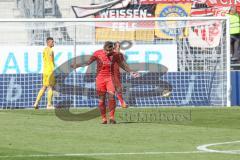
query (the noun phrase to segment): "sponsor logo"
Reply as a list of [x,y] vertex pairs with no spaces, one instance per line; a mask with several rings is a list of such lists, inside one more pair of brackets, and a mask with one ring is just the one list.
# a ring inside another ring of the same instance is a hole
[[[172,37],[173,36],[177,36],[182,35],[183,30],[181,29],[176,28],[176,26],[184,26],[186,22],[182,21],[177,21],[179,22],[174,21],[170,22],[165,21],[161,21],[157,23],[162,32]],[[188,14],[182,7],[178,6],[167,6],[159,13],[159,17],[181,17],[188,16]],[[182,27],[178,27],[180,28]]]

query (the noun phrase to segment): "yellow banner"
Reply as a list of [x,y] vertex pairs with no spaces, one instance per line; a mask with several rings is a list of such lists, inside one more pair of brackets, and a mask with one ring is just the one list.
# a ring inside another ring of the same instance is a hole
[[[183,38],[187,33],[186,29],[184,28],[186,21],[157,21],[159,22],[155,22],[155,36],[159,38],[168,39]],[[176,4],[158,4],[156,7],[155,13],[155,17],[186,17],[190,15],[192,3],[178,3]]]
[[154,39],[154,31],[153,29],[147,30],[139,29],[131,31],[124,31],[114,30],[111,28],[96,28],[96,41],[100,42],[103,41],[110,41],[108,40],[114,41],[131,40],[148,41],[153,41]]
[[146,30],[145,28],[145,30],[141,29],[140,30],[136,30],[136,36],[135,40],[144,41],[154,41],[154,29],[150,29]]
[[130,40],[135,40],[135,31],[122,31],[114,30],[111,28],[96,28],[96,41],[113,41]]

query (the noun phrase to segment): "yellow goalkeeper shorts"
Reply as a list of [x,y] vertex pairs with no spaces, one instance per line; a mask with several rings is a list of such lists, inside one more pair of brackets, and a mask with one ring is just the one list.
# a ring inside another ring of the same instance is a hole
[[54,73],[44,73],[43,76],[43,85],[46,86],[55,86],[56,82],[55,80]]

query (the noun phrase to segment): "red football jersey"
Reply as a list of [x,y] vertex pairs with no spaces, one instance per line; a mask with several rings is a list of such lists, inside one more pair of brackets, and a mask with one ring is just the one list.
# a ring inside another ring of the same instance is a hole
[[115,63],[118,63],[118,61],[115,57],[113,61],[113,55],[116,53],[112,53],[114,54],[110,56],[107,56],[104,50],[98,50],[94,52],[94,53],[88,62],[88,65],[92,63],[93,61],[97,61],[97,76],[110,76],[114,74],[113,71],[114,73],[114,67],[113,67]]
[[113,72],[113,73],[116,77],[117,78],[121,79],[120,78],[120,66],[119,65],[120,61],[124,61],[124,57],[122,53],[118,52],[120,53],[114,53],[113,58],[113,67],[112,65],[113,69],[112,68]]

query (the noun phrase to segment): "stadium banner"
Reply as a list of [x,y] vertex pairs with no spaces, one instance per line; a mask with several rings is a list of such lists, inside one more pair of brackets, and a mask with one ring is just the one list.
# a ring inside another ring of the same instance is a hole
[[[23,74],[42,73],[43,64],[42,63],[42,56],[43,46],[31,46],[25,47],[17,46],[13,48],[12,46],[2,46],[0,50],[1,51],[0,68],[0,74]],[[128,57],[127,60],[128,63],[154,63],[161,64],[167,67],[169,72],[177,72],[177,44],[160,44],[158,45],[134,45],[129,49],[124,51],[125,56]],[[74,46],[56,46],[54,48],[55,58],[55,62],[56,68],[65,62],[66,62],[74,57]],[[94,51],[102,49],[102,45],[82,45],[76,47],[76,56],[85,55],[92,55]],[[80,68],[77,72],[84,73],[85,69]]]
[[113,0],[113,1],[102,3],[101,4],[89,5],[72,6],[73,11],[76,17],[77,18],[81,18],[93,15],[108,8],[122,8],[126,7],[130,4],[132,0]]
[[[192,47],[209,48],[213,48],[219,46],[220,41],[222,33],[222,29],[221,22],[217,21],[215,22],[213,22],[207,25],[202,22],[189,22],[192,27],[188,30],[189,32],[188,38],[190,46]],[[206,21],[205,23],[207,23]]]
[[[215,91],[218,89],[224,84],[219,84],[219,87],[212,87],[210,88],[206,87],[206,83],[213,80],[212,75],[219,77],[223,73],[219,72],[187,72],[187,74],[183,74],[179,72],[169,72],[164,75],[160,73],[146,73],[145,75],[141,74],[141,79],[135,80],[125,73],[121,74],[124,93],[124,98],[129,106],[188,106],[186,105],[195,106],[208,106],[218,102],[219,104],[223,103],[221,97],[223,93]],[[32,107],[42,83],[42,75],[38,73],[34,73],[32,74],[0,74],[0,106],[5,107],[27,108]],[[66,79],[66,83],[73,86],[67,89],[69,93],[61,93],[58,95],[54,95],[53,104],[55,105],[65,100],[71,105],[74,104],[79,107],[96,107],[98,104],[98,99],[95,88],[95,74],[86,75],[78,73],[74,74],[77,78],[77,94],[74,98],[73,92],[74,80],[74,75],[71,74]],[[167,99],[161,96],[161,90],[163,89],[164,85],[163,81],[168,82],[172,87],[172,96]],[[39,105],[41,107],[46,107],[46,94],[42,99]],[[56,85],[56,91],[60,90]],[[200,79],[202,83],[197,83]],[[205,79],[202,79],[204,75]],[[214,96],[210,94],[216,94]]]
[[[95,35],[96,33],[95,38],[97,42],[100,42],[109,41],[109,39],[111,39],[115,41],[119,41],[123,40],[134,41],[135,39],[135,31],[128,29],[130,30],[126,30],[124,31],[123,29],[119,30],[116,30],[112,28],[108,28],[104,27],[106,28],[96,28],[95,31]],[[123,25],[124,28],[125,23],[123,22],[124,23],[119,22],[119,23],[116,22],[115,24],[119,26],[119,25]]]
[[[97,22],[96,25],[96,40],[99,41],[104,41],[110,38],[114,37],[115,40],[134,40],[137,34],[142,36],[138,36],[138,40],[145,40],[150,41],[154,40],[154,22]],[[142,6],[134,5],[129,5],[125,8],[121,8],[113,9],[109,8],[100,12],[95,15],[95,18],[143,18],[154,17],[154,12],[155,6],[151,5],[140,5]]]
[[232,7],[236,6],[240,6],[240,0],[205,0],[205,3],[209,6],[234,6]]
[[[181,28],[176,28],[176,26],[186,26],[186,22],[182,21],[175,21],[169,22],[161,21],[159,22],[155,22],[155,36],[159,38],[167,39],[171,39],[184,37],[185,33],[186,35],[184,28],[180,27]],[[184,3],[180,3],[178,4],[159,4],[156,6],[155,15],[157,17],[186,17],[190,15],[192,3],[188,3],[182,4]]]
[[134,5],[128,5],[127,7],[123,8],[116,8],[118,9],[113,8],[109,8],[96,14],[95,13],[95,18],[141,18],[154,17],[154,8],[156,8],[152,5],[140,5],[142,6]]
[[206,4],[206,0],[193,0],[191,11],[191,16],[194,17],[212,16],[213,16],[213,11],[212,7],[211,7]]
[[[193,7],[193,9],[191,15],[192,16],[206,16],[203,14],[206,14],[208,16],[224,16],[229,12],[231,7],[236,7],[238,13],[239,11],[240,13],[240,0],[194,0],[193,5],[195,6],[197,3],[198,8]],[[202,5],[202,9],[201,7]],[[203,15],[200,15],[201,14]]]
[[213,15],[216,16],[226,16],[227,12],[228,14],[231,8],[231,6],[222,6],[218,5],[220,6],[214,6],[212,7]]
[[140,0],[140,4],[152,4],[167,3],[189,3],[193,1],[191,0]]

